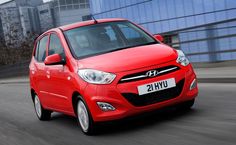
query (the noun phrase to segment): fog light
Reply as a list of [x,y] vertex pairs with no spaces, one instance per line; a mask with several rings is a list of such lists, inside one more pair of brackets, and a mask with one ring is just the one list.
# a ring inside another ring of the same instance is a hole
[[197,83],[196,79],[194,79],[191,84],[190,86],[190,90],[194,89],[195,87],[196,89]]
[[114,108],[111,104],[103,102],[97,102],[98,105],[102,111],[111,111],[115,110],[115,106]]

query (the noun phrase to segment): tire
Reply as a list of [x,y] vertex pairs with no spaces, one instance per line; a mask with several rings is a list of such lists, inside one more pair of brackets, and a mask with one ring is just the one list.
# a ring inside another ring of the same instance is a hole
[[195,101],[195,99],[193,99],[188,101],[187,101],[179,105],[179,108],[182,110],[188,110],[194,105]]
[[37,95],[35,95],[34,100],[34,104],[35,112],[39,120],[44,121],[50,120],[51,116],[51,114],[52,112],[43,108],[39,99]]
[[76,109],[78,124],[79,124],[81,129],[83,133],[87,135],[91,135],[95,134],[95,124],[93,120],[90,112],[85,102],[85,101],[82,100],[84,99],[79,99],[77,103]]

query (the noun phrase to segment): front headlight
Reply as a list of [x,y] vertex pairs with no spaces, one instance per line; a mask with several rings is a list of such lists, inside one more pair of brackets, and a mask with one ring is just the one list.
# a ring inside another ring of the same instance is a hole
[[186,66],[190,63],[188,59],[183,52],[184,51],[178,50],[177,51],[178,57],[176,61],[176,62],[182,64],[180,65]]
[[115,79],[116,75],[114,74],[101,71],[90,69],[80,69],[82,70],[78,70],[78,73],[81,78],[85,81],[89,83],[96,84],[109,84]]

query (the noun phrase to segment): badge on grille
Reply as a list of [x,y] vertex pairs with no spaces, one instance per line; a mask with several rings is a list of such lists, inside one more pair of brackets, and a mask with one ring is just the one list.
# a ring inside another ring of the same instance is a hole
[[146,76],[150,77],[154,77],[158,75],[160,73],[156,70],[151,70],[147,72],[146,75]]

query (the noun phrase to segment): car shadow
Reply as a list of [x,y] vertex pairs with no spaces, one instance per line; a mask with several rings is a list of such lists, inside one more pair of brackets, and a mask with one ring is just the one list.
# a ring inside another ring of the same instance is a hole
[[96,135],[110,135],[127,133],[135,131],[141,131],[145,129],[160,125],[163,123],[167,123],[168,121],[172,121],[185,117],[193,115],[193,114],[198,112],[197,111],[196,109],[182,110],[177,109],[173,107],[169,107],[163,109],[151,112],[141,114],[136,116],[132,116],[124,119],[115,121],[102,123],[99,127]]
[[[169,121],[174,121],[182,118],[186,118],[189,116],[195,115],[199,111],[196,109],[182,110],[175,107],[169,107],[161,109],[155,111],[149,112],[119,120],[100,123],[99,124],[98,128],[96,128],[96,136],[101,136],[99,135],[105,136],[109,136],[117,134],[122,134],[132,132],[141,131],[144,129],[151,128],[155,126],[160,125]],[[56,113],[52,115],[52,120],[61,125],[65,126],[65,124],[69,128],[73,130],[79,130],[80,128],[74,126],[78,126],[76,118],[68,116],[63,114]]]

